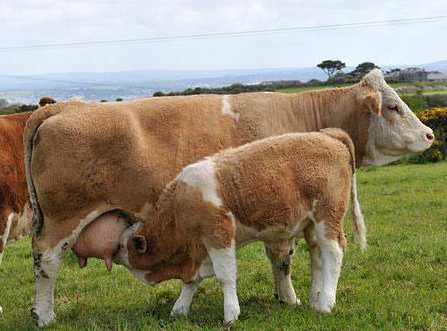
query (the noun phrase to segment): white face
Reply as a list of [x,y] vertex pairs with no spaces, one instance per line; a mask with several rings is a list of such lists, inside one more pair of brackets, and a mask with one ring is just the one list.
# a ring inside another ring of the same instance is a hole
[[374,71],[369,74],[365,79],[379,93],[381,101],[381,114],[371,113],[371,120],[368,132],[368,141],[366,151],[366,156],[362,165],[383,165],[395,161],[405,155],[423,152],[431,146],[434,140],[433,130],[422,123],[392,88],[387,85],[380,72]]

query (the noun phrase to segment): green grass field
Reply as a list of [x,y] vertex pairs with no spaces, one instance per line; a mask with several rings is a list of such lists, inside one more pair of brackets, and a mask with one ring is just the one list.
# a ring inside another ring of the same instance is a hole
[[[239,273],[238,290],[242,314],[235,327],[239,330],[447,330],[447,162],[428,165],[400,165],[362,170],[359,175],[360,196],[368,228],[369,249],[363,255],[353,242],[349,216],[344,224],[349,242],[339,285],[336,309],[331,315],[319,315],[308,307],[308,295],[310,279],[308,254],[304,242],[299,242],[293,270],[294,286],[303,303],[300,307],[288,307],[274,301],[271,271],[260,244],[254,244],[239,251],[238,266]],[[190,318],[170,319],[169,312],[180,291],[180,282],[171,281],[152,288],[144,285],[130,275],[127,270],[118,266],[109,274],[101,262],[91,260],[87,268],[80,270],[73,257],[69,255],[61,271],[56,292],[56,307],[57,321],[49,330],[217,330],[222,328],[223,300],[219,285],[214,279],[206,280],[193,302]],[[30,241],[26,240],[9,246],[0,271],[0,303],[5,310],[0,320],[0,330],[34,330],[30,314],[33,298],[33,280]]]

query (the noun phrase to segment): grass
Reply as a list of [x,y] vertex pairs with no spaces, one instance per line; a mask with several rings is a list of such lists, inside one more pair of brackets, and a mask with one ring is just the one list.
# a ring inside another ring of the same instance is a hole
[[[345,222],[349,242],[339,285],[336,309],[331,315],[320,315],[309,309],[308,294],[310,281],[308,252],[303,242],[299,242],[293,269],[294,286],[304,305],[297,307],[289,307],[277,303],[273,297],[273,287],[270,269],[260,244],[251,245],[239,251],[238,264],[239,271],[238,290],[242,313],[235,327],[239,330],[435,330],[447,330],[447,189],[447,162],[427,165],[401,165],[367,169],[359,173],[360,196],[368,228],[369,249],[363,255],[352,241],[350,217]],[[87,269],[79,269],[72,255],[66,259],[59,278],[56,296],[57,321],[49,330],[222,330],[223,302],[220,287],[214,279],[205,281],[193,302],[190,318],[170,319],[169,312],[180,290],[179,282],[171,281],[152,288],[142,284],[123,268],[116,265],[110,275],[101,262],[90,260]],[[30,241],[26,240],[9,246],[0,270],[1,284],[0,301],[5,311],[0,320],[0,330],[35,330],[30,314],[33,297],[33,280]]]

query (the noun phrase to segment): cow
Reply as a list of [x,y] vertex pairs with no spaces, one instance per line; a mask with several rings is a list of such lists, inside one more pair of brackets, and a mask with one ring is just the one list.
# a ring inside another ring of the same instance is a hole
[[147,283],[152,284],[175,278],[183,280],[184,284],[182,291],[172,310],[172,315],[187,315],[194,295],[203,279],[215,275],[223,287],[225,324],[229,325],[239,318],[240,310],[236,290],[236,248],[255,241],[262,241],[279,261],[289,256],[288,242],[294,238],[305,236],[311,250],[313,275],[311,297],[311,306],[319,312],[329,313],[335,304],[337,286],[346,240],[343,230],[342,222],[348,206],[350,193],[354,205],[353,212],[354,228],[362,248],[366,247],[366,229],[358,200],[355,173],[354,146],[348,135],[340,129],[325,129],[321,132],[303,133],[290,133],[258,140],[234,149],[228,149],[184,168],[176,178],[167,185],[156,204],[154,211],[144,223],[136,224],[122,234],[120,251],[115,254],[114,262],[123,264],[140,279]]
[[[297,94],[269,93],[252,93],[236,95],[210,95],[165,97],[106,103],[60,102],[48,105],[34,112],[29,120],[24,134],[26,175],[33,213],[33,254],[36,285],[35,299],[32,314],[39,326],[46,326],[54,320],[54,286],[60,264],[67,251],[74,246],[83,228],[105,214],[124,211],[145,219],[165,185],[185,166],[223,149],[284,133],[316,131],[330,127],[341,128],[349,134],[355,146],[355,157],[359,166],[387,164],[409,154],[422,152],[432,145],[434,139],[433,130],[422,124],[392,88],[388,86],[379,70],[373,70],[359,83],[349,87],[308,92]],[[300,304],[293,289],[289,269],[280,268],[291,261],[291,255],[285,260],[277,260],[267,247],[267,254],[271,260],[277,295],[281,301],[291,304]]]
[[24,160],[23,133],[27,120],[31,116],[31,112],[24,112],[11,115],[0,116],[0,144],[1,148],[0,159],[0,263],[2,261],[6,245],[9,240],[16,240],[29,233],[31,229],[31,210],[28,203],[28,196],[26,182]]

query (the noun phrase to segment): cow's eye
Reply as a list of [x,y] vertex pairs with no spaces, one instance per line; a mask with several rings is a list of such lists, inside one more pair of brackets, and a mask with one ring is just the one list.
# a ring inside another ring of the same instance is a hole
[[397,105],[393,106],[388,106],[388,109],[392,111],[399,112],[399,109]]

